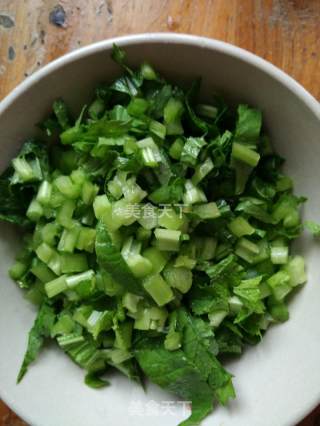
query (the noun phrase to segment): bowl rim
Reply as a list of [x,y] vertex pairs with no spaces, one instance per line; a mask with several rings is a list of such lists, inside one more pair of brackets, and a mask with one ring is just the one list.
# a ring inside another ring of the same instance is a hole
[[[0,115],[4,114],[7,109],[21,96],[40,80],[66,65],[95,53],[110,49],[114,43],[122,47],[138,44],[151,44],[155,42],[165,44],[177,44],[193,46],[223,53],[248,64],[260,70],[274,79],[284,86],[298,98],[320,122],[320,103],[298,82],[279,68],[266,60],[249,51],[226,42],[211,38],[198,35],[193,35],[181,33],[159,32],[152,32],[150,33],[141,33],[114,37],[87,45],[65,54],[47,64],[17,85],[13,90],[0,101]],[[19,416],[32,425],[33,419],[29,417],[27,413],[24,413],[17,407],[16,402],[3,392],[0,386],[0,398]],[[320,391],[308,404],[301,408],[298,417],[293,420],[297,423],[310,413],[320,403]]]
[[44,77],[53,73],[58,69],[76,60],[89,56],[94,53],[108,49],[115,43],[122,47],[138,44],[151,44],[155,42],[159,42],[165,44],[176,44],[196,46],[202,48],[206,48],[223,53],[249,64],[264,72],[283,85],[298,97],[316,117],[320,120],[320,103],[305,88],[292,77],[273,64],[255,54],[244,49],[223,41],[202,36],[179,33],[161,32],[150,33],[146,33],[126,35],[107,39],[87,45],[65,54],[47,64],[17,85],[13,90],[0,101],[0,115],[4,113],[18,97],[23,94],[38,81]]

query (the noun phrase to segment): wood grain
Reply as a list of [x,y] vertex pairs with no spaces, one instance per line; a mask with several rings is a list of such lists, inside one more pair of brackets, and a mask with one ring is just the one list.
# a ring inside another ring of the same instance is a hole
[[[96,41],[115,36],[133,33],[164,31],[171,31],[202,35],[227,41],[251,51],[270,61],[291,75],[320,100],[320,58],[318,44],[320,37],[320,0],[60,0],[0,0],[0,99],[7,95],[13,88],[40,67],[67,52]],[[0,426],[20,426],[24,424],[0,402]],[[49,22],[49,14],[58,3],[64,9],[66,17],[64,24],[60,27]],[[299,426],[315,426],[318,410]]]

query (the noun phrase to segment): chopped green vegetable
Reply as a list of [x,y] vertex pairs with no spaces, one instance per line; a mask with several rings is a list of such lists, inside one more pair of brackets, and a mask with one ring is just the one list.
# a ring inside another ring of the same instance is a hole
[[[263,132],[261,111],[242,104],[235,111],[218,97],[211,103],[198,103],[199,80],[194,81],[187,90],[167,82],[146,61],[136,70],[127,65],[125,51],[114,45],[112,56],[124,73],[116,81],[98,86],[88,107],[84,107],[75,122],[62,99],[54,101],[51,115],[40,125],[50,138],[50,143],[28,140],[0,178],[0,219],[22,226],[26,232],[22,249],[8,273],[26,293],[26,298],[39,307],[38,315],[30,332],[26,354],[18,377],[20,381],[46,341],[52,339],[77,365],[86,370],[85,383],[94,389],[110,384],[102,378],[113,368],[141,384],[143,372],[151,381],[192,404],[192,414],[181,426],[198,425],[213,409],[213,403],[227,404],[235,396],[231,375],[222,366],[223,354],[241,354],[247,344],[258,343],[272,323],[285,321],[289,318],[288,295],[307,281],[304,258],[291,255],[290,242],[300,235],[302,228],[299,207],[305,199],[294,196],[292,180],[280,171],[283,160],[273,152],[269,139]],[[320,236],[320,225],[310,221],[304,224],[315,236]]]
[[147,277],[144,281],[144,287],[146,291],[147,291],[157,304],[158,306],[162,306],[166,304],[171,301],[175,297],[172,291],[164,279],[158,274]]
[[311,221],[308,221],[304,224],[306,228],[307,229],[316,237],[320,236],[320,225],[315,222]]

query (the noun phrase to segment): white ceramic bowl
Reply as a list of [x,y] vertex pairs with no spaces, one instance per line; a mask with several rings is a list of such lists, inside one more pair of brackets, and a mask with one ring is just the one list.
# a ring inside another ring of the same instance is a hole
[[[17,151],[22,140],[36,133],[35,125],[49,111],[53,100],[61,95],[77,111],[89,98],[96,83],[114,78],[121,71],[110,59],[111,46],[114,42],[126,48],[130,63],[137,64],[146,59],[169,78],[189,81],[199,74],[203,79],[203,96],[209,96],[215,88],[233,102],[246,102],[262,109],[266,127],[278,152],[287,158],[286,168],[295,181],[297,193],[309,197],[304,214],[305,218],[317,220],[320,206],[319,186],[320,178],[320,108],[316,100],[291,78],[270,64],[248,52],[221,42],[199,37],[169,34],[145,34],[104,41],[78,50],[59,59],[40,70],[14,90],[0,105],[0,169],[2,170]],[[174,426],[186,416],[183,407],[170,407],[171,396],[150,384],[147,395],[136,385],[117,375],[113,377],[112,386],[101,390],[92,390],[83,385],[83,371],[76,366],[60,351],[52,347],[46,350],[32,367],[21,384],[17,386],[15,380],[25,349],[28,330],[32,324],[35,312],[23,298],[22,293],[8,278],[7,270],[13,259],[20,237],[13,228],[1,224],[0,251],[0,395],[8,405],[33,426],[103,426],[107,425],[132,426]],[[320,401],[320,281],[319,248],[308,236],[299,241],[297,249],[307,258],[309,281],[290,305],[291,320],[284,324],[274,327],[269,331],[261,344],[247,350],[241,358],[229,364],[228,368],[234,373],[237,399],[226,408],[218,408],[215,413],[204,421],[203,425],[232,426],[293,426]],[[160,403],[162,414],[157,411]]]

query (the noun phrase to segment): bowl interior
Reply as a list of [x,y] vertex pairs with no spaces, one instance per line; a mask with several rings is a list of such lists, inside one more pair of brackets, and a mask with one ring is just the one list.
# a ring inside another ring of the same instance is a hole
[[[188,415],[188,408],[180,404],[171,405],[172,397],[150,384],[147,395],[136,385],[117,375],[113,377],[111,387],[98,391],[92,390],[83,385],[83,372],[71,363],[68,358],[53,347],[45,351],[18,387],[14,382],[24,353],[28,331],[34,319],[34,309],[24,300],[21,292],[8,278],[7,273],[21,236],[13,227],[0,224],[0,396],[32,425],[63,426],[91,424],[97,426],[112,424],[139,426],[152,422],[154,426],[175,425]],[[316,220],[320,206],[319,189],[320,169],[318,164],[320,156],[320,113],[313,99],[283,74],[249,54],[222,43],[194,37],[159,35],[122,38],[118,43],[126,46],[130,64],[139,64],[145,59],[169,79],[190,83],[194,77],[202,76],[202,96],[209,99],[214,92],[219,92],[233,103],[244,102],[263,109],[264,125],[277,151],[287,159],[285,170],[294,178],[296,193],[309,197],[303,213],[305,218]],[[300,239],[295,249],[307,258],[309,282],[290,303],[290,321],[269,331],[261,344],[247,350],[241,358],[230,363],[229,368],[234,374],[237,399],[226,408],[219,408],[204,424],[248,426],[293,425],[320,399],[320,371],[319,367],[320,337],[319,309],[320,305],[320,270],[317,257],[319,250],[314,242],[307,236]],[[25,138],[37,134],[35,126],[50,109],[53,100],[61,96],[70,104],[75,113],[89,100],[97,83],[111,80],[122,71],[110,59],[112,41],[105,41],[59,60],[33,77],[0,106],[0,170],[4,169]]]

